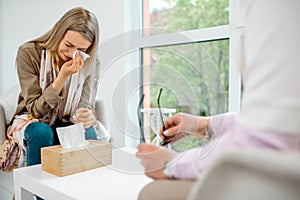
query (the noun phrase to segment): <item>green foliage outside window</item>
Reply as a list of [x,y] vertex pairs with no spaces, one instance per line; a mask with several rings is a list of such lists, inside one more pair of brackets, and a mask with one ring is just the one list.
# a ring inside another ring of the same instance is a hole
[[[221,40],[203,42],[151,48],[151,64],[150,68],[151,92],[151,107],[157,107],[157,96],[161,86],[164,90],[161,99],[161,107],[176,108],[178,112],[185,112],[200,115],[210,115],[222,112],[226,112],[228,108],[228,84],[229,46],[229,39]],[[163,0],[173,6],[167,10],[161,11],[156,11],[161,15],[160,20],[152,19],[152,26],[159,29],[153,29],[151,34],[159,34],[169,32],[175,32],[198,29],[222,25],[229,24],[229,4],[228,0]],[[152,13],[152,15],[157,17],[157,13]]]

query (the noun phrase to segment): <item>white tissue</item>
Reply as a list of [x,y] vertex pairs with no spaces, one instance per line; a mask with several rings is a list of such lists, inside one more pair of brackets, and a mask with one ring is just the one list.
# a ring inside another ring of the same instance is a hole
[[83,124],[84,123],[77,123],[79,124],[72,125],[65,127],[56,128],[59,140],[62,147],[62,148],[66,149],[71,148],[80,147],[88,145],[90,143],[86,140],[85,139],[85,130]]
[[79,50],[78,50],[74,51],[74,52],[72,56],[73,61],[74,60],[76,56],[77,52],[79,52],[83,58],[84,62],[87,58],[90,58],[90,56],[84,52]]

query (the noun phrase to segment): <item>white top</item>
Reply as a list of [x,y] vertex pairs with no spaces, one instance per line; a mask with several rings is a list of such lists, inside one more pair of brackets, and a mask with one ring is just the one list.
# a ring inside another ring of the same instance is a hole
[[260,128],[265,130],[291,134],[300,134],[300,37],[300,0],[252,0],[250,6],[256,7],[251,12],[246,14],[245,29],[246,34],[243,43],[245,59],[245,76],[243,77],[244,89],[241,112],[240,114],[239,123],[249,126]]

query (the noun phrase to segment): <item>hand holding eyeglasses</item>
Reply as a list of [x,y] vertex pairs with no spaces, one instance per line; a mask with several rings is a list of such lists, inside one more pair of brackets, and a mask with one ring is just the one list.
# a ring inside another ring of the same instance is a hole
[[[163,116],[161,111],[160,98],[163,90],[161,87],[158,97],[157,101],[160,117],[161,122],[162,124],[162,128],[159,133],[161,137],[162,141],[160,143],[161,146],[164,146],[168,144],[176,141],[183,137],[190,135],[197,137],[202,137],[209,134],[208,133],[210,118],[208,117],[196,116],[188,114],[183,113],[179,113],[169,118],[164,122]],[[137,111],[139,122],[141,137],[141,142],[145,142],[145,138],[142,126],[142,122],[140,112],[142,106],[144,94],[140,100],[139,105]]]
[[190,135],[197,137],[205,136],[208,132],[209,122],[209,117],[205,117],[197,116],[192,115],[183,113],[178,113],[167,119],[164,123],[165,130],[163,129],[160,130],[160,135],[163,141],[169,141],[173,142],[185,136]]

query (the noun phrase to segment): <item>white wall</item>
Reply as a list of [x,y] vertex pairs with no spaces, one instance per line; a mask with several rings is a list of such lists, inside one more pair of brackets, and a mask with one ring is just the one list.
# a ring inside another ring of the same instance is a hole
[[[124,97],[127,92],[125,90],[125,85],[120,86],[119,82],[124,76],[125,70],[125,58],[115,58],[120,53],[124,52],[124,42],[121,36],[117,42],[112,38],[117,37],[123,33],[125,29],[124,20],[124,0],[75,0],[42,0],[28,0],[24,1],[16,0],[0,0],[0,73],[0,95],[4,94],[10,87],[18,82],[16,73],[15,62],[16,53],[18,46],[30,39],[37,37],[49,30],[62,15],[68,10],[76,6],[82,6],[93,12],[99,20],[101,33],[100,56],[102,63],[106,66],[102,66],[102,74],[100,83],[100,87],[98,91],[98,97],[104,99],[107,109],[110,125],[110,130],[113,136],[113,143],[116,147],[124,145],[125,119],[126,117],[124,113],[127,111],[127,105],[124,100]],[[113,103],[113,99],[119,103],[112,113]],[[124,87],[124,89],[120,89],[116,90],[117,87]]]
[[4,84],[2,80],[3,78],[2,79],[3,73],[3,68],[2,66],[3,56],[2,57],[3,53],[2,49],[3,49],[2,43],[2,39],[3,25],[2,20],[3,22],[2,12],[3,14],[2,9],[2,1],[0,1],[0,27],[1,28],[0,31],[0,95],[2,94],[3,88],[3,84]]

